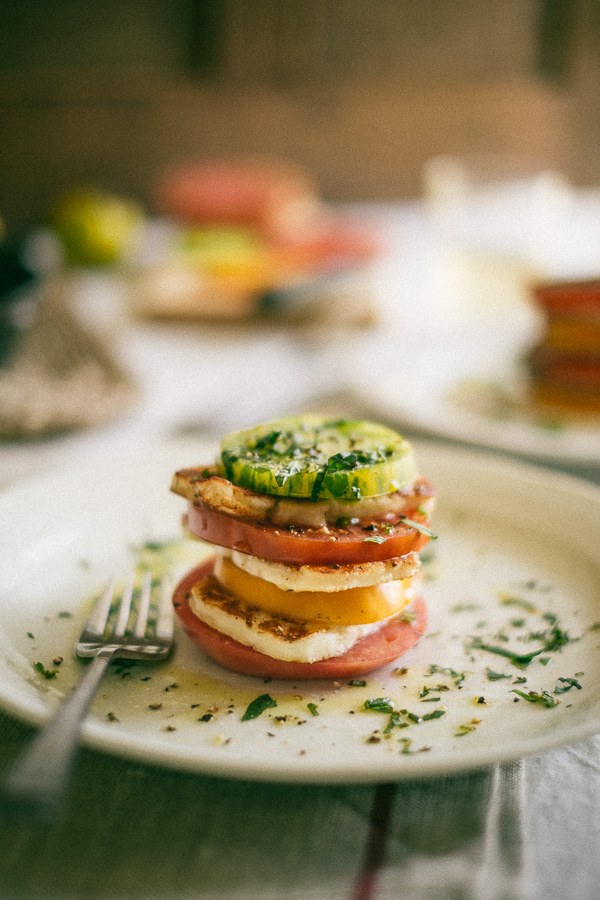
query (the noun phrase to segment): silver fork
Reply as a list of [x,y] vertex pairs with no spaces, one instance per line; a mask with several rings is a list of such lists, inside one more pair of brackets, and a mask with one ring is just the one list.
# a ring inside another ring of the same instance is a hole
[[117,584],[112,581],[98,600],[75,646],[76,656],[93,658],[84,675],[63,703],[50,723],[38,733],[27,750],[10,771],[0,793],[0,815],[16,819],[33,819],[51,822],[56,818],[64,795],[78,740],[81,725],[109,663],[116,658],[159,660],[168,657],[173,645],[173,618],[169,580],[165,577],[161,582],[154,626],[148,625],[152,594],[151,573],[144,572],[137,611],[132,631],[128,629],[135,583],[134,573],[126,581],[112,630],[107,628]]

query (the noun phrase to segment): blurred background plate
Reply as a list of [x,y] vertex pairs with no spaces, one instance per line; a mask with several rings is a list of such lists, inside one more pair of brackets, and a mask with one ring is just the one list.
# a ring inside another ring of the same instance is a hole
[[[449,342],[446,335],[432,342],[421,348],[415,339],[406,357],[401,358],[398,344],[377,347],[377,365],[368,377],[361,365],[350,366],[348,376],[352,383],[352,391],[368,414],[404,429],[521,455],[549,463],[580,463],[600,468],[600,428],[595,420],[576,419],[548,408],[534,407],[529,401],[527,377],[518,362],[519,343],[517,334],[512,336],[514,355],[510,358],[511,341],[507,335],[495,348],[487,330],[483,335],[475,329],[456,335]],[[363,346],[364,359],[373,358],[371,351]]]

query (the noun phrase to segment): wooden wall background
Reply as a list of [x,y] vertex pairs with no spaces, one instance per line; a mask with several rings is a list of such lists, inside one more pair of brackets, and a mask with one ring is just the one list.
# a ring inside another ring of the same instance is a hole
[[266,154],[305,164],[315,173],[325,197],[334,200],[391,200],[419,195],[423,161],[439,152],[502,151],[523,153],[562,170],[578,184],[600,184],[600,119],[598,113],[600,21],[599,0],[97,0],[0,0],[0,214],[14,232],[38,221],[59,191],[75,183],[89,183],[150,199],[152,181],[163,167],[180,160],[238,154]]

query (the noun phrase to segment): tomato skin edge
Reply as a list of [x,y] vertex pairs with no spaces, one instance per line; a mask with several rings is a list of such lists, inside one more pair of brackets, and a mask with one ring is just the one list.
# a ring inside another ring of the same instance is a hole
[[417,597],[411,604],[415,619],[411,622],[404,621],[399,617],[378,631],[361,639],[342,655],[312,663],[292,662],[273,658],[242,644],[210,627],[194,614],[189,604],[189,596],[194,583],[213,570],[214,557],[189,572],[178,584],[173,595],[174,609],[185,631],[207,656],[228,670],[251,676],[288,680],[341,679],[367,674],[396,660],[416,644],[425,631],[427,624],[427,614],[423,597]]
[[[401,557],[412,551],[418,551],[428,542],[429,537],[415,528],[405,526],[401,534],[388,536],[380,543],[370,539],[368,534],[348,539],[336,540],[334,536],[324,537],[311,536],[309,528],[302,534],[271,525],[261,525],[209,508],[200,502],[188,501],[187,529],[204,541],[271,561],[276,561],[297,565],[339,565],[383,561],[396,557]],[[415,512],[410,517],[426,526],[429,519]]]

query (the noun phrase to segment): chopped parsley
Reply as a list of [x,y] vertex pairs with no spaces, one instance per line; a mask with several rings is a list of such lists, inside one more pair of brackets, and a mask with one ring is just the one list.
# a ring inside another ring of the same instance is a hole
[[42,662],[37,662],[34,664],[34,668],[47,679],[52,679],[56,677],[58,673],[58,669],[48,669],[44,666]]
[[385,713],[392,713],[394,710],[393,701],[389,698],[374,698],[365,700],[364,705],[364,709]]
[[486,643],[482,638],[477,636],[471,639],[467,649],[478,649],[493,653],[505,657],[518,667],[523,668],[530,664],[535,658],[545,653],[551,652],[560,648],[572,640],[566,632],[555,625],[551,628],[549,636],[545,633],[536,636],[536,638],[545,638],[545,642],[543,646],[526,654],[517,653],[506,647],[499,646]]
[[[419,691],[419,697],[422,702],[433,702],[441,700],[440,693],[449,690],[448,685],[438,685],[437,687],[425,686]],[[433,692],[436,696],[430,696]]]
[[436,719],[442,717],[446,712],[444,709],[438,708],[435,710],[420,717],[419,717],[421,721],[426,721]]
[[307,707],[312,715],[314,716],[318,716],[319,715],[318,708],[316,704],[312,702],[307,703]]
[[578,690],[582,690],[582,685],[574,678],[565,678],[561,677],[557,679],[560,683],[555,686],[554,690],[554,694],[562,694],[567,692],[574,688]]
[[394,728],[404,728],[409,727],[409,723],[405,719],[401,712],[392,712],[392,713],[384,731],[385,734],[389,734]]
[[446,710],[439,708],[432,712],[424,715],[419,715],[404,709],[397,711],[391,711],[390,718],[384,730],[384,734],[388,734],[395,728],[404,728],[408,727],[412,724],[420,724],[426,721],[437,719],[445,715]]
[[164,550],[167,542],[154,540],[147,540],[141,544],[140,549],[142,551],[147,550],[151,552],[160,552]]
[[455,737],[461,737],[471,733],[476,730],[475,724],[468,723],[470,724],[462,724],[458,726],[458,730],[455,733]]
[[443,667],[435,664],[431,664],[425,673],[425,677],[429,677],[435,674],[444,674],[450,676],[454,681],[455,686],[459,689],[466,677],[466,673],[457,671],[449,667]]
[[488,680],[492,681],[506,679],[513,677],[508,674],[497,672],[487,667],[486,669],[486,673]]
[[527,612],[534,613],[537,611],[536,606],[530,602],[522,598],[500,590],[499,594],[499,598],[502,605],[507,606],[515,606],[520,608]]
[[516,694],[523,699],[529,702],[542,704],[547,708],[553,708],[557,706],[560,701],[554,698],[548,691],[544,690],[540,692],[530,691],[526,692],[515,689],[512,692]]
[[405,524],[415,529],[421,533],[434,540],[437,539],[437,535],[424,525],[414,520],[403,515],[401,515],[400,520]]
[[445,715],[446,710],[438,708],[432,712],[427,714],[421,715],[411,712],[403,711],[408,719],[413,723],[417,724],[421,724],[422,722],[438,718]]
[[321,467],[316,476],[312,487],[311,494],[310,498],[312,502],[316,502],[319,498],[319,497],[323,483],[328,471],[328,465],[326,464]]
[[436,556],[431,546],[429,546],[419,554],[422,566],[426,566],[430,565],[435,562]]
[[266,709],[276,707],[277,705],[276,701],[267,693],[257,696],[253,701],[251,701],[241,719],[241,721],[244,721],[256,718],[262,714]]

